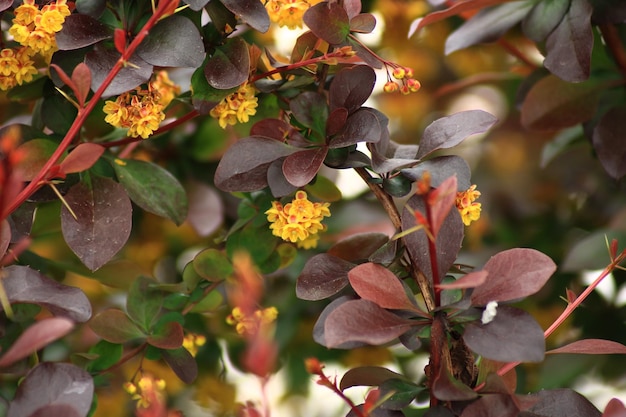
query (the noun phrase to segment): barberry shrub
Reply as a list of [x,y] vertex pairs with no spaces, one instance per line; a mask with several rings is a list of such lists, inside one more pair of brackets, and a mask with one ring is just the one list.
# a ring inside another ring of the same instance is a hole
[[[567,160],[572,147],[587,145],[584,161],[598,162],[607,175],[593,177],[618,182],[626,174],[622,136],[626,8],[620,3],[579,0],[464,0],[431,8],[424,2],[337,0],[140,0],[132,2],[95,0],[0,1],[2,32],[0,75],[2,126],[0,133],[0,330],[0,412],[11,417],[112,415],[173,416],[204,412],[208,415],[271,416],[268,382],[282,369],[296,393],[306,392],[311,377],[345,402],[345,415],[358,417],[623,416],[626,409],[618,398],[605,403],[603,412],[568,385],[569,377],[548,379],[522,363],[578,368],[570,362],[549,362],[548,356],[625,354],[623,319],[611,320],[609,335],[601,334],[598,308],[580,320],[583,337],[575,338],[576,326],[549,339],[579,307],[603,305],[594,291],[604,279],[619,279],[626,252],[619,249],[623,200],[591,191],[544,222],[523,214],[520,183],[483,172],[474,155],[490,150],[473,135],[502,132],[541,131],[543,166],[565,157],[566,173],[583,174]],[[479,85],[499,82],[521,111],[494,110],[500,119],[481,108],[450,112],[447,100]],[[235,388],[222,377],[234,367],[259,378],[261,401],[235,401]],[[379,8],[395,48],[373,48],[363,39],[379,24],[371,8]],[[510,145],[491,162],[505,173],[528,164]],[[366,190],[349,199],[336,184],[337,174],[354,172]],[[568,230],[585,227],[595,231],[568,249],[558,241]],[[278,52],[269,34],[281,30],[294,34],[289,52]],[[515,198],[499,220],[495,208],[507,205],[497,198],[499,179]],[[584,290],[566,273],[602,269]],[[591,194],[604,204],[590,219],[578,219],[586,205]],[[350,366],[342,378],[330,377],[324,367],[342,361]],[[344,392],[354,386],[371,387],[360,402]],[[540,305],[561,295],[564,303],[557,313]],[[533,236],[551,256],[531,248],[500,249],[534,242]],[[413,359],[428,356],[426,368],[412,369]],[[575,195],[581,188],[564,180],[562,189]],[[623,307],[612,301],[612,314],[623,318]],[[440,47],[453,56],[447,62],[438,52]],[[610,222],[618,231],[599,230]],[[564,263],[560,273],[553,258]]]

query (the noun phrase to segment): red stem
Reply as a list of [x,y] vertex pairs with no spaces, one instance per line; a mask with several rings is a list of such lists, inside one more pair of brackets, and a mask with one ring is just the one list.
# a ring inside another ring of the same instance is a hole
[[[439,307],[441,303],[440,298],[440,293],[439,288],[440,280],[439,276],[437,255],[436,238],[434,235],[431,240],[429,235],[427,234],[428,243],[429,247],[429,255],[431,267],[434,293],[434,297],[435,307]],[[433,230],[431,218],[432,220],[431,208],[425,197],[426,217],[428,222],[428,226],[431,231]]]
[[259,74],[251,78],[249,82],[252,83],[260,79],[266,78],[272,75],[304,67],[312,64],[316,64],[327,59],[335,57],[342,57],[346,54],[340,50],[335,52],[325,54],[321,56],[305,60],[273,69],[269,71],[262,74]]
[[78,115],[56,150],[33,179],[18,195],[2,214],[0,218],[6,218],[43,184],[49,171],[57,162],[79,132],[87,117],[95,107],[105,90],[130,58],[140,44],[148,34],[150,30],[164,14],[169,9],[169,5],[179,0],[162,0],[154,13],[150,18],[142,29],[128,46],[123,53],[86,106],[78,111]]

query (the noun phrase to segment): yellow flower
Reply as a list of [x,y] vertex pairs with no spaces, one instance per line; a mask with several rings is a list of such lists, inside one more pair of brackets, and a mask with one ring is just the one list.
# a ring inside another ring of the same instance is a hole
[[165,109],[175,97],[180,94],[181,90],[180,86],[171,81],[166,71],[162,70],[156,73],[155,79],[152,84],[153,88],[159,93],[160,97],[159,102]]
[[39,13],[38,7],[34,4],[34,0],[24,0],[23,4],[16,8],[14,12],[15,16],[13,22],[18,23],[22,25],[27,26],[34,23],[35,18]]
[[303,22],[303,16],[308,8],[320,2],[322,0],[269,0],[266,4],[266,8],[272,22],[276,23],[281,27],[285,26],[290,29],[302,28]]
[[18,49],[2,49],[0,52],[0,89],[7,90],[17,85],[21,85],[25,82],[29,82],[33,79],[33,75],[37,74],[37,70],[34,66],[34,62],[30,58],[27,48],[23,47]]
[[481,204],[474,201],[482,194],[476,190],[476,185],[472,185],[469,189],[463,192],[457,192],[456,205],[461,215],[463,222],[466,226],[479,219],[481,211]]
[[62,29],[62,25],[65,19],[65,18],[58,10],[49,8],[48,9],[35,17],[34,21],[37,28],[49,33],[53,33],[58,32]]
[[240,307],[235,307],[226,319],[227,323],[234,326],[238,334],[243,335],[248,335],[253,334],[260,328],[269,324],[270,324],[276,320],[279,311],[274,307],[270,307],[263,309],[257,309],[252,314],[246,315]]
[[19,69],[19,62],[15,56],[14,50],[10,49],[3,49],[0,52],[0,75],[7,76],[17,72]]
[[183,342],[183,347],[194,357],[197,355],[198,349],[206,343],[206,337],[202,335],[194,334],[190,333],[190,334],[185,335]]
[[210,111],[210,115],[214,118],[218,119],[218,123],[223,129],[227,126],[236,124],[237,122],[244,123],[249,122],[249,117],[254,115],[258,106],[258,99],[255,95],[255,91],[253,86],[245,83],[239,87],[239,89],[222,100]]
[[319,239],[318,232],[325,230],[325,226],[321,222],[323,218],[330,216],[329,203],[314,203],[308,200],[306,192],[302,191],[298,191],[293,201],[283,206],[280,202],[272,201],[272,207],[265,212],[270,225],[273,235],[277,236],[286,241],[297,243],[300,248],[308,249],[316,247]]

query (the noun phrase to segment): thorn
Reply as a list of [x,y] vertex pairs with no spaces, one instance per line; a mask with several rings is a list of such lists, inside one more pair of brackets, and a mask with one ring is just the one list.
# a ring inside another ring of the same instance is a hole
[[48,184],[52,189],[57,196],[70,213],[75,220],[78,221],[77,217],[75,213],[61,194],[56,187],[54,183],[50,182]]

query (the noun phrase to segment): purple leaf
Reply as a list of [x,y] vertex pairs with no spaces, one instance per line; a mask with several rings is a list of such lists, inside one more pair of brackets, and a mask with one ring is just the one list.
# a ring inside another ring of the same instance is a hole
[[[313,338],[315,342],[323,346],[327,346],[325,335],[325,323],[328,316],[336,309],[343,304],[354,299],[352,296],[341,296],[335,299],[322,310],[313,328]],[[336,348],[343,349],[353,349],[359,347],[368,346],[362,342],[346,342]]]
[[183,347],[171,350],[163,349],[161,350],[161,354],[164,360],[179,378],[182,381],[187,384],[191,384],[196,379],[198,372],[198,366],[196,361],[189,351]]
[[[451,210],[446,218],[443,222],[436,239],[437,257],[437,261],[439,268],[439,279],[441,280],[454,263],[460,249],[464,234],[461,217],[457,210]],[[403,239],[409,252],[422,272],[432,281],[432,272],[430,259],[428,238],[424,230],[419,230],[404,237]],[[402,230],[408,230],[416,225],[415,217],[409,207],[416,211],[425,212],[425,208],[423,200],[421,196],[413,196],[405,207],[402,214]]]
[[[153,66],[142,60],[139,56],[133,55],[128,61],[129,65],[124,66],[115,77],[111,83],[105,90],[103,94],[103,98],[121,94],[134,88],[148,81],[153,73]],[[91,71],[92,75],[92,80],[91,87],[94,92],[100,87],[121,56],[115,49],[107,49],[101,44],[96,44],[91,52],[87,53],[85,57],[85,63]]]
[[339,135],[331,139],[328,146],[332,149],[346,147],[362,142],[369,142],[374,143],[379,141],[383,132],[375,113],[366,108],[361,108],[349,116],[346,121],[345,130]]
[[108,27],[92,17],[85,14],[73,14],[66,17],[60,32],[56,33],[55,37],[57,45],[60,50],[72,50],[82,48],[96,43],[105,39],[111,38],[113,31]]
[[626,417],[626,408],[622,402],[616,398],[612,398],[606,406],[602,417]]
[[582,339],[584,340],[579,340],[558,348],[546,352],[546,354],[561,354],[565,353],[574,354],[626,354],[626,346],[622,344],[613,341],[600,339]]
[[222,158],[216,170],[214,181],[216,186],[223,191],[253,191],[261,189],[267,186],[267,169],[272,162],[289,155],[300,150],[271,138],[259,136],[251,136],[238,141],[230,147]]
[[261,2],[257,0],[219,0],[225,7],[255,30],[264,33],[269,29],[270,23],[268,12]]
[[545,351],[545,343],[543,331],[536,321],[529,314],[522,310],[505,305],[497,307],[497,313],[494,319],[487,324],[471,323],[466,326],[463,339],[468,347],[474,352],[489,359],[504,362],[539,362],[543,360]]
[[448,370],[443,366],[441,366],[433,382],[432,393],[437,399],[444,401],[467,401],[475,398],[479,395],[469,387],[460,381],[454,378]]
[[518,417],[520,411],[516,404],[516,402],[510,395],[502,394],[489,394],[483,396],[466,407],[461,414],[460,417]]
[[8,349],[0,359],[0,368],[10,365],[26,357],[69,333],[74,328],[74,322],[64,317],[53,317],[40,320],[28,327]]
[[370,96],[373,90],[376,79],[375,71],[370,67],[365,65],[358,65],[353,67],[344,69],[337,73],[332,82],[329,91],[329,99],[331,112],[338,108],[346,108],[350,114],[356,111]]
[[271,163],[267,169],[267,182],[271,192],[274,197],[283,197],[294,193],[298,188],[287,181],[283,172],[283,167],[284,159],[277,159]]
[[352,19],[358,15],[361,11],[362,7],[361,0],[343,0],[342,4],[350,20],[351,19]]
[[368,13],[363,13],[357,15],[350,19],[350,30],[354,32],[363,33],[371,33],[375,29],[376,23],[376,18],[372,14]]
[[487,9],[482,10],[464,23],[447,38],[445,46],[445,53],[450,54],[454,52],[479,43],[495,41],[511,28],[524,18],[533,4],[532,2],[522,1],[515,1]]
[[184,330],[180,323],[172,321],[173,322],[167,322],[153,334],[147,338],[147,342],[151,345],[163,349],[177,349],[182,346],[184,337]]
[[103,339],[112,343],[122,344],[132,340],[145,337],[144,333],[138,328],[136,324],[132,322],[126,313],[117,309],[108,309],[99,313],[90,320],[89,325],[94,332]]
[[1,12],[7,9],[13,5],[13,0],[0,0],[0,12]]
[[224,205],[219,195],[215,189],[203,183],[192,181],[187,185],[186,190],[189,202],[187,220],[197,234],[201,237],[206,237],[215,232],[224,221]]
[[303,21],[318,38],[322,39],[332,45],[340,44],[346,40],[350,31],[349,18],[344,8],[336,3],[330,3],[322,2],[311,7],[303,14]]
[[348,115],[348,109],[341,107],[336,108],[329,114],[326,125],[326,136],[333,136],[339,133],[343,130],[347,120]]
[[557,130],[567,127],[573,126],[591,119],[596,111],[599,93],[597,83],[592,82],[576,83],[569,83],[553,75],[548,75],[534,84],[524,99],[521,110],[521,122],[524,127],[535,130]]
[[568,82],[580,82],[589,78],[594,37],[591,25],[592,6],[585,0],[572,0],[568,11],[560,22],[547,38],[546,47],[547,53],[543,64],[551,73]]
[[626,158],[626,141],[623,140],[623,123],[626,118],[626,107],[616,107],[611,109],[603,115],[599,122],[594,128],[592,140],[593,146],[602,165],[606,172],[613,178],[618,180],[626,175],[626,164],[623,163]]
[[313,180],[320,168],[328,152],[328,147],[320,147],[297,152],[286,157],[283,163],[282,169],[285,179],[291,184],[296,187],[303,187]]
[[5,268],[5,276],[3,280],[4,289],[11,304],[18,303],[28,303],[41,305],[55,315],[67,317],[77,322],[86,322],[91,316],[91,304],[81,289],[61,284],[26,266],[13,265]]
[[93,143],[81,143],[73,149],[71,153],[62,161],[60,165],[62,172],[66,173],[75,173],[85,171],[93,166],[104,152],[105,148],[100,145]]
[[280,119],[267,118],[257,122],[250,128],[250,136],[262,136],[274,139],[281,142],[287,138],[294,129],[290,124]]
[[324,331],[326,346],[330,348],[335,348],[347,342],[361,342],[373,345],[380,345],[389,342],[409,330],[414,325],[411,321],[400,317],[380,307],[371,301],[360,299],[345,302],[332,311],[325,320]]
[[248,78],[250,63],[250,56],[247,43],[242,38],[232,38],[227,41],[225,45],[220,48],[215,50],[214,54],[208,59],[204,69],[205,76],[209,85],[215,88],[224,90],[236,87],[244,83]]
[[49,407],[58,407],[71,408],[79,417],[85,417],[91,408],[94,389],[92,377],[85,371],[72,364],[64,363],[58,363],[42,362],[31,370],[18,387],[14,398],[9,405],[7,417],[21,417],[37,415],[49,415],[45,413],[38,413],[43,409]]
[[457,179],[457,191],[466,191],[471,185],[470,179],[471,175],[470,169],[466,161],[461,157],[454,155],[445,155],[429,159],[420,163],[415,167],[402,169],[401,171],[404,176],[414,181],[422,177],[427,170],[431,175],[431,186],[437,187],[444,181],[451,176],[456,175]]
[[481,270],[468,273],[455,281],[451,283],[438,285],[438,288],[445,290],[460,289],[474,288],[483,284],[486,280],[489,272],[485,270]]
[[379,386],[385,381],[392,379],[406,380],[406,377],[402,375],[383,367],[375,366],[362,366],[354,368],[347,371],[341,379],[339,387],[343,391],[348,388],[355,386]]
[[505,302],[520,299],[533,294],[540,290],[557,268],[555,264],[547,255],[533,249],[517,248],[501,252],[495,255],[482,268],[489,273],[486,282],[474,290],[471,296],[472,305],[485,305],[491,301]]
[[90,270],[95,271],[109,261],[124,245],[130,236],[132,217],[132,209],[130,201],[123,187],[112,180],[107,178],[92,176],[90,186],[83,182],[74,185],[64,197],[76,216],[76,220],[64,205],[61,212],[61,221],[63,236],[69,247]]
[[580,394],[570,389],[555,389],[551,390],[543,390],[527,396],[538,402],[528,409],[532,416],[569,417],[600,417],[601,413],[590,401]]
[[482,110],[471,110],[461,112],[445,117],[439,119],[430,124],[425,130],[419,144],[419,148],[417,154],[417,159],[421,159],[433,152],[440,149],[446,149],[457,145],[471,135],[484,132],[494,125],[498,120],[492,115]]
[[195,11],[200,11],[204,6],[208,4],[210,0],[182,0],[184,1],[184,3],[188,4],[191,9]]
[[348,273],[355,265],[339,258],[328,254],[317,254],[308,260],[297,280],[296,287],[296,294],[298,298],[311,301],[324,299],[337,293],[348,284]]
[[570,1],[550,1],[546,2],[540,2],[536,3],[524,19],[522,23],[522,28],[525,35],[530,39],[538,43],[543,42],[554,29],[560,24],[570,5]]
[[412,310],[416,308],[408,297],[405,289],[398,277],[386,268],[380,265],[373,263],[366,263],[357,266],[348,273],[349,280],[352,287],[361,298],[371,301],[383,308],[390,309],[399,309]]
[[317,132],[323,133],[325,130],[326,121],[328,117],[328,107],[326,99],[323,95],[310,91],[305,91],[297,96],[289,102],[289,106],[292,113],[299,122],[306,127],[311,128]]
[[205,52],[202,38],[195,24],[189,19],[178,14],[174,14],[158,22],[150,31],[145,40],[141,43],[137,49],[136,54],[146,62],[155,66],[168,67],[186,67],[197,68],[203,63],[205,56]]
[[389,236],[383,233],[373,232],[366,232],[349,236],[339,241],[327,250],[327,254],[335,256],[350,262],[356,262],[367,259],[380,248],[389,241]]

